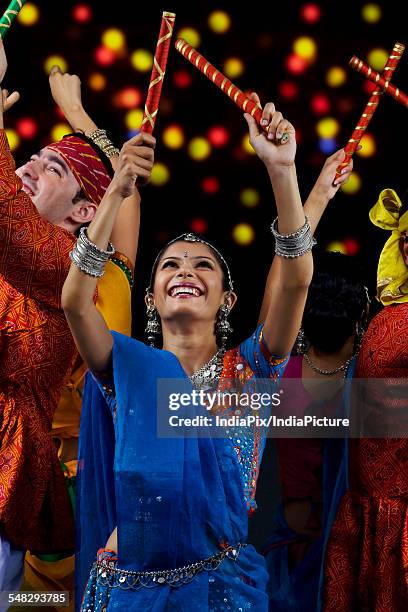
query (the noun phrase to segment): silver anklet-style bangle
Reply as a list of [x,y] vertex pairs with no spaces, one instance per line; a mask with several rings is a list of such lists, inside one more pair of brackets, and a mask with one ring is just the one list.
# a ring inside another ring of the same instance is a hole
[[78,239],[69,255],[73,263],[82,271],[87,274],[94,277],[99,277],[103,276],[106,262],[115,251],[113,246],[109,241],[107,250],[101,249],[89,239],[85,228],[81,228]]
[[316,242],[312,235],[310,226],[307,216],[303,226],[294,232],[289,234],[280,234],[277,229],[278,216],[271,225],[271,231],[275,238],[275,251],[276,255],[286,258],[294,258],[299,257],[311,251]]

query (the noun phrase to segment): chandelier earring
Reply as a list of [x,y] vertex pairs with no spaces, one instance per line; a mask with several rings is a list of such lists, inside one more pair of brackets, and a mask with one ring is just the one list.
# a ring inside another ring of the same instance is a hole
[[147,306],[146,313],[148,321],[145,329],[145,333],[148,341],[150,345],[154,347],[156,342],[157,337],[161,335],[161,327],[160,318],[157,309],[154,304],[153,300],[150,297]]
[[231,310],[227,304],[222,304],[219,309],[217,315],[215,326],[215,332],[216,336],[219,340],[219,345],[221,349],[225,350],[227,341],[233,330],[228,320],[228,316]]
[[306,337],[306,336],[304,331],[302,327],[299,331],[296,342],[296,345],[297,351],[299,355],[304,355],[308,350],[310,346],[310,344]]

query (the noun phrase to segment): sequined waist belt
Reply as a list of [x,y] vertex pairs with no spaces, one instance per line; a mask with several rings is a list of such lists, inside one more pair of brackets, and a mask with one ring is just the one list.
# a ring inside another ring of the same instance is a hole
[[190,582],[200,573],[204,571],[212,571],[216,570],[226,558],[236,561],[241,551],[247,544],[240,543],[235,546],[227,546],[217,553],[205,559],[178,568],[166,570],[142,571],[138,571],[126,570],[116,567],[115,562],[103,560],[97,560],[93,565],[91,573],[100,585],[112,587],[118,587],[125,590],[130,589],[151,588],[167,585],[173,587],[181,586]]

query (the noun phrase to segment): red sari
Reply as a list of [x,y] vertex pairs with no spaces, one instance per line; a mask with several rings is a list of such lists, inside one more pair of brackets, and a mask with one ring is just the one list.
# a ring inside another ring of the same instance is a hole
[[[324,607],[325,612],[406,612],[408,608],[408,440],[393,438],[384,439],[363,438],[350,440],[349,465],[350,490],[344,495],[331,533],[327,551],[325,574]],[[408,303],[387,306],[373,319],[365,336],[357,365],[356,378],[408,378]],[[383,407],[391,419],[393,406],[384,402]]]

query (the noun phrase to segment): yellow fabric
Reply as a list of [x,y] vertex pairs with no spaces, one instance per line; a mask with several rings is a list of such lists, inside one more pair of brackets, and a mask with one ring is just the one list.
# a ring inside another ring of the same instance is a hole
[[377,271],[377,298],[385,305],[408,302],[408,267],[404,260],[401,248],[401,240],[408,231],[408,211],[400,216],[402,203],[396,192],[391,189],[385,189],[381,192],[377,202],[370,212],[369,216],[373,224],[381,228],[392,232],[381,253]]
[[25,558],[25,578],[21,590],[30,591],[34,590],[39,591],[68,591],[70,594],[70,606],[64,608],[51,606],[41,609],[55,612],[65,610],[68,612],[74,612],[74,593],[73,589],[74,581],[74,569],[75,559],[74,555],[60,560],[51,562],[43,561],[27,552]]

